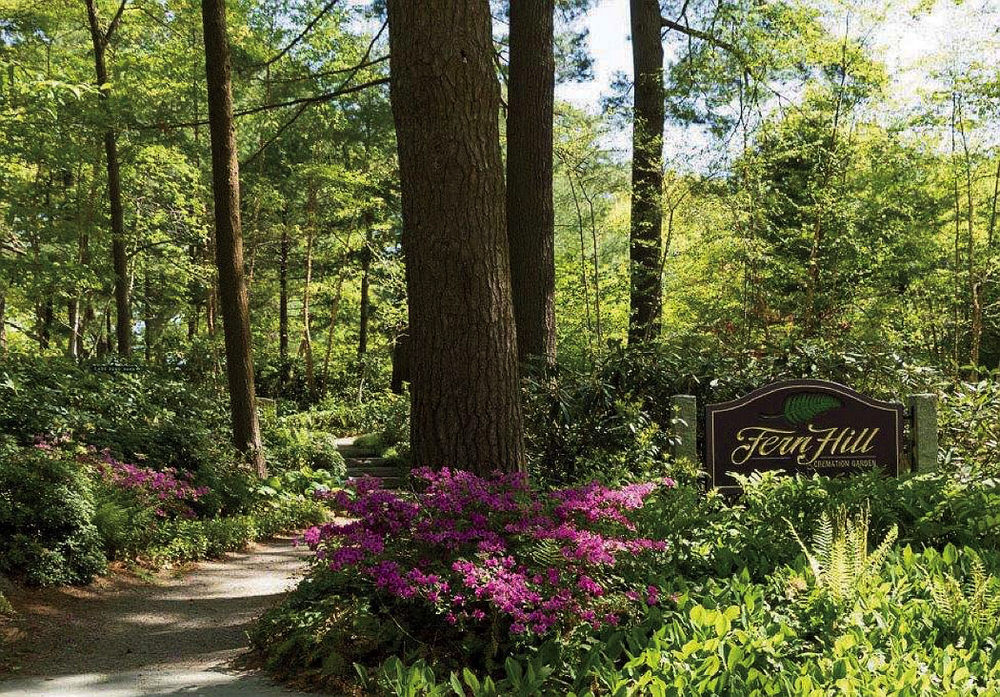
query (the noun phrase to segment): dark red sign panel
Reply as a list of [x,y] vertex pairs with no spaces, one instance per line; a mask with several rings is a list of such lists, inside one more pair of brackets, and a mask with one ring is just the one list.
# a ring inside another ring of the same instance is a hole
[[773,383],[734,401],[708,405],[706,409],[706,462],[714,488],[737,489],[739,484],[727,473],[749,474],[756,471],[783,470],[789,473],[817,473],[833,476],[878,468],[893,476],[898,476],[903,443],[903,405],[873,399],[837,383],[812,380]]

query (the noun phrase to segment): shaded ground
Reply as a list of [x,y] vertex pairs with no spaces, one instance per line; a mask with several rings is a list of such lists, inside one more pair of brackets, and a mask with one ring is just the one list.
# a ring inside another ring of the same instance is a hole
[[275,697],[296,694],[268,682],[265,678],[233,668],[233,661],[246,647],[245,627],[257,616],[277,603],[304,569],[303,559],[309,550],[292,548],[290,537],[259,544],[246,553],[228,555],[224,560],[201,564],[191,573],[158,576],[152,581],[116,574],[86,588],[16,589],[7,595],[19,614],[14,624],[3,629],[9,642],[0,652],[0,695],[7,697],[145,697],[174,695]]

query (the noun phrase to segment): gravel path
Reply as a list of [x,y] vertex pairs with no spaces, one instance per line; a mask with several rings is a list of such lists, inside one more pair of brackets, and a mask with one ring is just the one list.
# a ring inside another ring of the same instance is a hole
[[233,659],[246,649],[246,626],[291,588],[304,568],[303,559],[308,550],[293,548],[290,539],[276,539],[216,562],[200,564],[193,572],[159,577],[151,583],[124,575],[112,575],[89,587],[14,591],[8,596],[20,615],[14,626],[13,651],[0,665],[0,695],[7,697],[159,697],[193,695],[204,697],[287,697],[296,693],[272,684],[262,677],[233,667]]

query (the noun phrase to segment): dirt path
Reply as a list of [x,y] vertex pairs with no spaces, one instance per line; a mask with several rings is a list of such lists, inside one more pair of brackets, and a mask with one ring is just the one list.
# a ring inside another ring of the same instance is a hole
[[303,572],[306,550],[293,548],[290,539],[277,539],[257,546],[245,553],[228,555],[224,560],[201,564],[191,573],[158,577],[153,584],[118,574],[89,587],[14,591],[9,598],[20,614],[12,657],[4,661],[16,670],[0,670],[0,695],[7,697],[161,697],[187,695],[206,697],[279,697],[298,694],[274,685],[261,676],[233,668],[233,661],[246,647],[245,629],[254,618],[275,604]]

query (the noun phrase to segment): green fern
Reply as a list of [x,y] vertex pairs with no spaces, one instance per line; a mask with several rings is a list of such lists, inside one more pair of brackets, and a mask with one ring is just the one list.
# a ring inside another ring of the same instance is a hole
[[971,550],[966,550],[971,559],[969,577],[964,584],[949,573],[931,575],[927,577],[929,588],[936,610],[951,624],[959,628],[990,635],[1000,630],[1000,581],[987,572],[980,558]]
[[832,512],[824,513],[812,540],[812,549],[806,546],[789,520],[785,519],[794,538],[804,553],[817,586],[827,591],[836,601],[843,601],[853,596],[862,586],[879,573],[898,535],[898,528],[894,525],[881,543],[869,553],[868,542],[870,527],[870,515],[867,507],[853,517],[848,515],[846,507],[840,506]]
[[554,540],[545,538],[536,542],[528,549],[527,553],[530,558],[539,565],[546,568],[551,567],[558,568],[566,564],[566,559],[562,552],[561,546]]
[[804,392],[791,395],[784,400],[783,407],[783,416],[791,425],[799,425],[807,422],[821,414],[841,406],[841,400],[829,394]]

